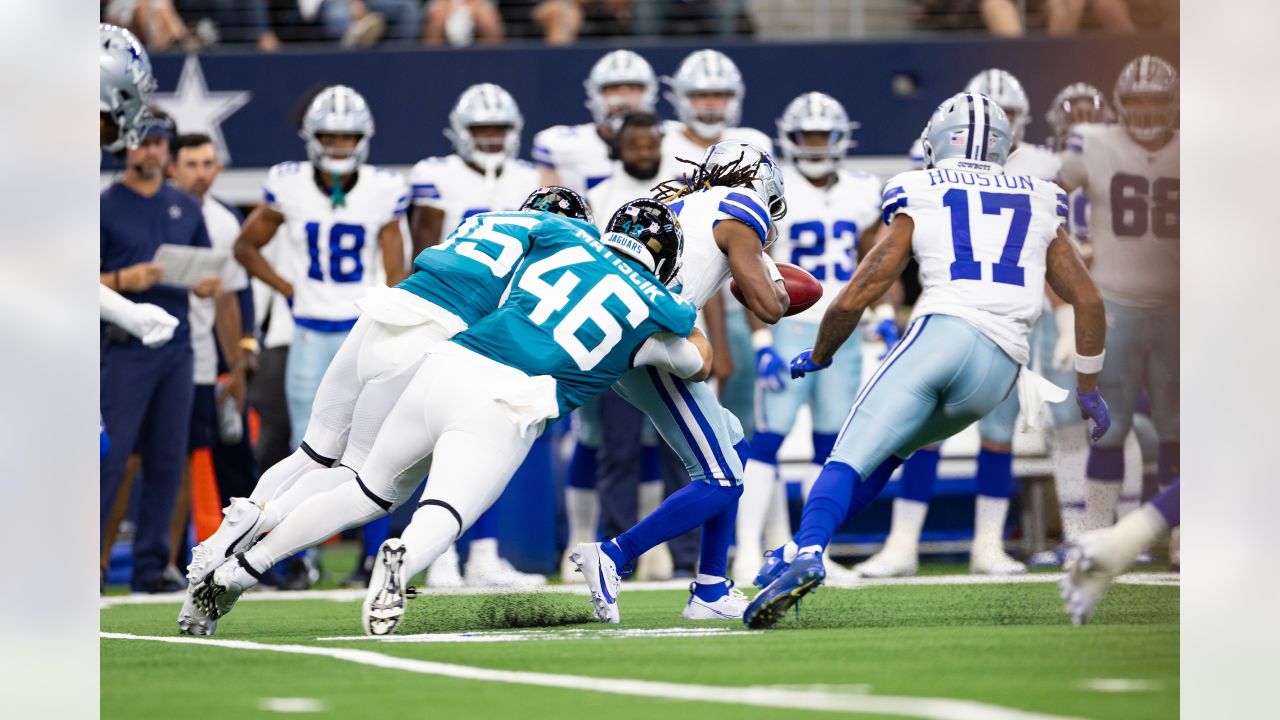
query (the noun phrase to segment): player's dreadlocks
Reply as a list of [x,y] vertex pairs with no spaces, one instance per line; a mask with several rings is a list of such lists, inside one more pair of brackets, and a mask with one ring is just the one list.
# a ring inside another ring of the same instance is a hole
[[654,199],[668,204],[689,193],[713,187],[743,187],[758,179],[757,172],[761,158],[744,166],[745,152],[734,161],[720,165],[710,172],[704,164],[677,157],[679,162],[694,166],[690,175],[662,182],[651,189]]

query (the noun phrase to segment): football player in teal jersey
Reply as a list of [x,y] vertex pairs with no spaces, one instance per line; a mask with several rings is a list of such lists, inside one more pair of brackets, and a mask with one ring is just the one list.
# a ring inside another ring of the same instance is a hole
[[643,198],[627,204],[613,216],[602,238],[591,223],[552,217],[530,230],[531,251],[514,275],[509,299],[496,311],[450,341],[434,346],[387,417],[361,470],[348,483],[305,501],[258,544],[219,568],[195,600],[214,619],[225,614],[262,571],[284,557],[345,529],[385,514],[409,497],[430,465],[431,473],[415,516],[401,539],[388,540],[380,550],[363,611],[366,632],[382,635],[393,631],[403,613],[405,580],[425,568],[498,497],[548,420],[569,412],[610,385],[633,366],[654,365],[685,378],[705,378],[710,362],[710,346],[694,330],[695,309],[666,289],[679,267],[683,238],[674,214],[663,204]]

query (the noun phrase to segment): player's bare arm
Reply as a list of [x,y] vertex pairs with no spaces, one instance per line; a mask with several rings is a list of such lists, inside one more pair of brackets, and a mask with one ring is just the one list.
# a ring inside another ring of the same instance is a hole
[[[1076,351],[1079,356],[1093,357],[1100,355],[1104,349],[1106,326],[1104,304],[1101,296],[1090,276],[1083,260],[1064,229],[1060,228],[1057,236],[1050,244],[1046,259],[1046,277],[1054,293],[1074,308]],[[1097,386],[1097,373],[1078,373],[1078,387],[1081,392],[1093,392]]]
[[424,249],[440,244],[445,213],[442,209],[424,206],[418,206],[413,209],[410,230],[414,257]]
[[160,278],[163,268],[160,264],[152,262],[142,262],[115,271],[107,272],[100,272],[100,283],[117,292],[143,292],[155,284]]
[[235,259],[242,264],[251,276],[260,279],[287,298],[293,298],[293,285],[280,276],[261,253],[261,248],[268,244],[284,222],[284,215],[262,203],[251,212],[235,242],[234,249]]
[[227,395],[234,397],[240,410],[244,410],[246,382],[246,363],[241,345],[242,323],[239,300],[235,292],[224,292],[217,296],[215,303],[215,334],[229,369],[230,378],[218,399],[220,401]]
[[393,286],[405,279],[407,266],[404,255],[403,237],[400,231],[400,224],[397,218],[383,226],[379,232],[379,242],[388,286]]
[[905,269],[911,257],[911,242],[915,222],[908,216],[899,213],[890,225],[883,228],[873,249],[859,264],[853,277],[841,291],[823,317],[811,357],[818,364],[829,363],[835,352],[856,328],[864,311],[890,288]]
[[725,308],[723,296],[717,293],[711,297],[703,307],[703,316],[709,336],[709,344],[713,350],[713,365],[711,371],[719,381],[722,389],[724,383],[734,371],[735,367],[729,348],[725,315]]
[[775,283],[770,277],[761,252],[759,237],[742,222],[720,222],[714,230],[717,243],[725,252],[728,258],[731,275],[742,293],[744,305],[763,322],[774,325],[781,318],[789,307],[789,297],[780,282]]

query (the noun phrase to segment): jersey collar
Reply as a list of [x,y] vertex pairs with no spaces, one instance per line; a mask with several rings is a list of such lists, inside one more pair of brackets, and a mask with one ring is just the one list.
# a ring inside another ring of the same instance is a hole
[[990,162],[973,160],[965,158],[956,158],[945,158],[934,163],[934,167],[942,169],[950,169],[989,174],[1002,174],[1004,170],[1003,166],[999,164]]

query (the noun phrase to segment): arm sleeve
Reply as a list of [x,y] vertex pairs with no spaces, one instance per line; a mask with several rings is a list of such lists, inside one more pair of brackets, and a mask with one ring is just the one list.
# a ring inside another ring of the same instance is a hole
[[658,333],[645,340],[634,355],[633,366],[653,366],[672,373],[682,378],[687,378],[696,374],[702,369],[703,363],[701,353],[691,341],[671,333]]
[[428,160],[417,163],[410,172],[409,182],[410,198],[412,203],[416,206],[430,207],[439,209],[443,208],[437,169],[442,164]]
[[736,188],[726,194],[718,204],[713,225],[724,220],[735,220],[744,223],[757,234],[763,247],[767,240],[771,221],[767,206],[755,192],[745,188]]

